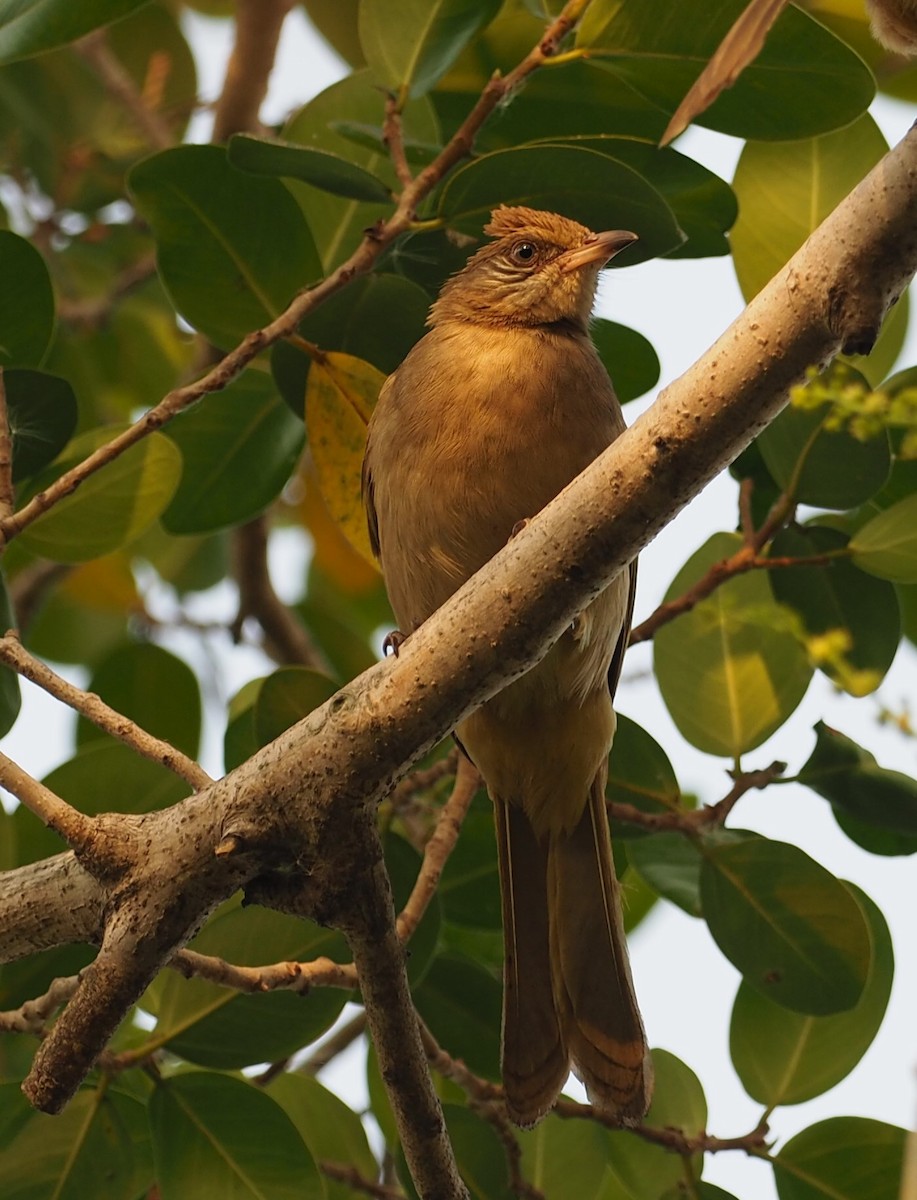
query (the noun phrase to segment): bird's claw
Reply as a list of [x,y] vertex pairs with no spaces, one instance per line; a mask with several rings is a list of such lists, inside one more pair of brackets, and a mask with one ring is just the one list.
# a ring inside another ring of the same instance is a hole
[[398,630],[393,630],[385,636],[382,645],[383,656],[387,657],[390,653],[397,658],[401,646],[406,639],[406,635]]
[[531,518],[523,518],[515,523],[510,534],[510,541],[516,537],[530,522]]

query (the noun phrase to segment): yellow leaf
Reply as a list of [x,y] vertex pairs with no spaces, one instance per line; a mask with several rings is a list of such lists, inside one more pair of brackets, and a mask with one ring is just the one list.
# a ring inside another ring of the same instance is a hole
[[309,372],[305,400],[305,417],[309,444],[321,492],[329,511],[353,547],[369,562],[373,560],[360,493],[361,472],[368,422],[385,377],[377,368],[362,360],[344,353],[328,352],[314,359]]
[[141,605],[127,554],[119,551],[90,561],[77,567],[63,582],[60,589],[74,601],[89,608],[119,613],[139,610]]

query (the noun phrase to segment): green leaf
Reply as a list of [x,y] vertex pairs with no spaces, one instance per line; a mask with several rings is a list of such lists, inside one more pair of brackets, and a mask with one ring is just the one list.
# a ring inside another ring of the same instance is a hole
[[[58,1117],[34,1113],[0,1157],[0,1192],[6,1200],[83,1200],[87,1197],[104,1196],[106,1200],[135,1200],[134,1149],[123,1111],[131,1101],[96,1090],[83,1089],[79,1092]],[[104,1169],[104,1186],[99,1172]]]
[[[384,838],[385,863],[391,883],[396,913],[400,912],[406,904],[419,874],[422,864],[422,856],[403,838],[389,831]],[[437,950],[441,920],[441,903],[437,892],[432,899],[410,941],[407,962],[407,974],[412,987],[422,980]]]
[[774,1003],[746,982],[741,983],[733,1009],[730,1027],[730,1053],[735,1069],[748,1095],[769,1108],[804,1102],[835,1086],[853,1070],[875,1038],[886,1011],[894,970],[894,958],[889,930],[880,909],[859,889],[848,883],[868,923],[872,941],[872,959],[864,988],[858,1003],[849,1011],[821,1017],[805,1016]]
[[278,395],[269,377],[250,369],[218,394],[211,395],[169,424],[167,435],[180,450],[184,465],[181,482],[162,518],[164,527],[173,534],[205,533],[242,523],[263,511],[280,493],[292,474],[305,442],[302,423],[294,418]]
[[495,17],[501,6],[501,0],[361,0],[358,21],[361,48],[377,84],[401,97],[408,95],[418,97],[430,90],[449,69],[464,47],[476,33]]
[[336,683],[326,675],[311,669],[295,666],[278,668],[262,681],[254,705],[253,718],[257,748],[272,742],[295,723],[326,702],[338,689]]
[[521,1132],[518,1137],[522,1153],[522,1169],[524,1178],[548,1200],[602,1200],[608,1155],[607,1137],[598,1122],[582,1120],[565,1120],[550,1114],[535,1129]]
[[759,436],[756,443],[774,480],[799,502],[834,509],[847,509],[863,503],[882,487],[888,477],[891,465],[890,443],[886,432],[862,442],[845,431],[830,431],[825,427],[833,408],[827,404],[815,409],[805,409],[790,404]]
[[[279,1104],[291,1119],[313,1158],[318,1162],[329,1161],[354,1167],[365,1179],[374,1180],[378,1177],[379,1167],[371,1151],[359,1116],[336,1096],[315,1079],[296,1073],[285,1072],[273,1079],[266,1090],[268,1095]],[[324,1177],[325,1200],[353,1200],[354,1194],[349,1185]]]
[[[826,566],[796,566],[772,570],[769,576],[775,599],[799,613],[809,634],[818,635],[833,630],[844,630],[849,637],[850,644],[844,658],[856,671],[874,673],[873,691],[879,684],[895,658],[901,637],[901,621],[897,597],[893,585],[866,575],[845,558],[839,556]],[[803,557],[843,552],[849,541],[843,533],[825,526],[808,525],[804,527],[794,526],[781,531],[770,545],[770,557]],[[832,669],[830,663],[823,668],[838,686],[845,687],[845,676]],[[852,694],[863,695],[862,689]]]
[[880,513],[856,532],[850,543],[854,563],[863,570],[880,578],[906,584],[917,583],[917,494],[911,494]]
[[700,917],[703,912],[700,894],[701,857],[696,846],[681,834],[664,832],[630,840],[627,845],[628,862],[655,893],[669,900],[691,916]]
[[36,54],[75,41],[96,28],[109,24],[144,4],[148,0],[81,0],[77,6],[69,0],[0,0],[0,62],[6,62]]
[[463,823],[460,837],[444,868],[438,891],[446,920],[463,927],[496,931],[502,931],[501,901],[492,803],[483,790],[478,793]]
[[[0,367],[39,365],[48,347],[54,327],[54,299],[49,275],[42,254],[26,239],[6,230],[0,230],[0,278],[15,283],[0,290]],[[0,28],[0,41],[4,34]]]
[[[647,812],[670,811],[680,805],[681,793],[672,765],[662,747],[649,733],[629,717],[619,713],[609,764],[609,772],[605,795],[610,802],[630,804]],[[635,831],[633,826],[620,823],[615,825],[615,835],[632,835]]]
[[[609,1183],[623,1189],[629,1200],[657,1200],[666,1191],[675,1187],[684,1178],[685,1166],[680,1157],[667,1151],[661,1146],[636,1138],[628,1131],[606,1132]],[[654,1049],[652,1055],[655,1078],[654,1098],[642,1125],[657,1129],[677,1128],[690,1138],[706,1129],[707,1107],[703,1089],[695,1073],[676,1056],[664,1050]],[[692,1160],[695,1174],[699,1174],[702,1156],[698,1155]],[[616,1195],[609,1187],[610,1196]]]
[[[398,184],[388,153],[381,144],[368,147],[356,145],[339,130],[348,122],[360,125],[381,126],[384,112],[384,98],[368,71],[357,71],[317,95],[287,123],[282,132],[286,140],[338,155],[359,166],[394,189]],[[391,215],[393,203],[369,204],[333,196],[310,186],[290,180],[288,188],[304,212],[327,272],[355,251],[365,229],[381,218]],[[438,145],[440,139],[438,123],[430,100],[423,98],[407,105],[402,115],[405,140]]]
[[621,403],[626,403],[650,391],[658,383],[660,372],[659,360],[654,348],[647,338],[631,328],[603,318],[597,318],[590,324],[590,335],[613,382],[616,393]]
[[319,1170],[290,1118],[272,1098],[252,1085],[227,1076],[203,1072],[177,1075],[157,1086],[149,1106],[157,1179],[162,1200],[212,1200],[216,1195],[245,1200],[324,1200],[325,1192]]
[[705,919],[716,944],[750,984],[777,1003],[801,1013],[823,1016],[852,1009],[861,997],[869,970],[871,951],[869,929],[860,908],[848,888],[796,846],[749,835],[748,839],[706,844],[701,875],[701,897]]
[[[200,689],[194,672],[185,662],[154,643],[134,643],[121,646],[96,666],[87,688],[120,713],[134,721],[147,732],[164,739],[194,759],[198,755],[202,720]],[[77,724],[77,745],[82,746],[109,736],[81,715]]]
[[616,258],[632,265],[676,249],[684,239],[669,206],[659,192],[630,167],[603,154],[574,146],[532,145],[482,155],[450,175],[439,195],[438,214],[451,228],[478,236],[491,211],[500,204],[521,205],[562,213],[597,231],[608,227],[609,214],[614,214],[615,227],[633,230],[641,240]]
[[[493,1125],[463,1105],[444,1103],[443,1110],[449,1139],[453,1146],[459,1172],[472,1200],[512,1200],[519,1193],[510,1190],[509,1175],[506,1150]],[[403,1150],[399,1148],[399,1175],[411,1200],[420,1200],[408,1170]]]
[[251,331],[267,325],[285,309],[299,290],[321,277],[321,268],[312,235],[296,203],[280,180],[257,178],[236,170],[228,163],[225,150],[215,146],[187,145],[163,151],[141,162],[130,172],[129,187],[138,211],[150,223],[157,245],[157,259],[162,281],[180,314],[219,346],[231,347]]
[[[842,734],[820,722],[815,726],[816,744],[810,757],[799,773],[799,780],[831,803],[836,819],[852,839],[877,854],[907,854],[917,851],[917,781],[905,774],[879,767],[873,755]],[[880,839],[874,844],[868,839],[870,831]]]
[[[153,433],[142,439],[85,480],[76,491],[59,501],[19,535],[22,543],[30,552],[61,562],[80,562],[101,556],[132,542],[163,512],[175,492],[181,472],[181,455],[172,442],[161,433]],[[35,494],[121,432],[122,427],[103,427],[83,434],[74,439],[52,466],[32,479],[28,494]]]
[[449,954],[442,954],[434,960],[422,982],[415,990],[414,997],[418,1012],[441,1044],[448,1047],[451,1054],[464,1060],[471,1070],[490,1079],[499,1079],[499,1033],[501,1022],[501,986],[493,977],[474,962]]
[[372,365],[350,355],[335,352],[323,355],[314,362],[309,373],[305,401],[306,428],[321,492],[329,511],[353,547],[370,563],[374,563],[361,496],[361,476],[368,422],[385,377]]
[[[819,23],[795,7],[787,7],[772,29],[760,54],[697,120],[704,126],[739,137],[761,140],[802,138],[847,126],[866,109],[875,93],[872,75],[859,57]],[[607,70],[612,71],[641,95],[671,115],[744,8],[747,0],[694,0],[688,5],[673,6],[666,0],[645,0],[638,6],[624,5],[618,0],[598,0],[590,6],[577,33],[576,44]]]
[[77,401],[70,383],[53,375],[27,369],[5,369],[4,376],[9,422],[13,440],[13,480],[18,483],[39,471],[53,461],[73,436],[77,422]]
[[[750,572],[727,581],[687,613],[659,629],[654,638],[654,667],[662,696],[680,732],[693,745],[706,752],[735,758],[761,744],[789,717],[804,696],[813,672],[785,610],[774,601],[764,572]],[[737,534],[718,533],[712,536],[685,564],[666,593],[666,602],[680,596],[704,577],[713,565],[733,555],[743,543]]]
[[[4,737],[14,725],[21,707],[21,699],[18,673],[7,667],[0,667],[0,737]],[[0,628],[0,636],[9,630],[17,627],[17,621],[11,605],[4,578],[0,574]]]
[[859,1117],[834,1117],[804,1129],[784,1145],[774,1161],[775,1180],[780,1200],[898,1200],[907,1133],[903,1129],[875,1120]]
[[[165,1041],[172,1052],[205,1067],[232,1069],[283,1058],[315,1040],[335,1022],[349,994],[338,988],[316,988],[303,995],[287,990],[245,994],[193,977],[188,980],[171,971],[160,976],[148,991],[143,1004],[158,1018],[154,1038]],[[351,958],[341,936],[311,923],[261,908],[241,908],[237,904],[223,907],[191,944],[192,949],[247,966],[267,965],[285,961],[307,961],[324,956],[343,963]]]
[[278,139],[259,138],[246,134],[236,134],[229,141],[228,158],[231,165],[249,173],[296,179],[332,194],[370,203],[386,203],[392,201],[392,193],[389,187],[364,168],[338,155]]
[[790,143],[746,142],[732,183],[739,201],[739,216],[731,235],[734,262],[741,290],[748,301],[775,275],[815,229],[888,150],[887,142],[872,117],[867,115],[836,132]]

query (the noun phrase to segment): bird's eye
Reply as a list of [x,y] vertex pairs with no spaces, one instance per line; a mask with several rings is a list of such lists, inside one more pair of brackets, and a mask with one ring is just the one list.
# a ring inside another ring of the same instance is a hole
[[534,260],[537,254],[537,247],[532,241],[520,241],[513,246],[511,253],[512,258],[517,262],[523,264],[529,264]]

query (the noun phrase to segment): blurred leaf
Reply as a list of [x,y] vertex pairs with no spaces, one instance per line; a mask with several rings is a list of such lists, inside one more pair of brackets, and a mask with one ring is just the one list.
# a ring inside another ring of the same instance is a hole
[[852,1009],[859,1001],[869,972],[871,951],[869,930],[862,912],[848,888],[796,846],[759,837],[708,844],[704,847],[701,874],[701,898],[707,926],[721,951],[741,971],[746,981],[777,1003],[800,1013],[823,1016]]
[[611,378],[618,398],[622,405],[648,392],[657,384],[660,374],[660,364],[654,347],[643,335],[628,327],[603,318],[596,318],[590,324],[590,335]]
[[361,0],[359,8],[359,33],[362,50],[376,83],[397,96],[419,96],[430,90],[449,69],[464,47],[480,29],[495,17],[501,6],[501,0]]
[[[142,1004],[158,1018],[153,1037],[166,1043],[170,1051],[202,1066],[219,1069],[235,1069],[286,1057],[321,1036],[336,1020],[349,994],[342,989],[324,987],[301,993],[285,990],[242,994],[195,977],[187,979],[172,971],[159,976],[147,993]],[[340,963],[351,958],[341,935],[314,924],[267,909],[225,905],[191,943],[189,948],[248,967],[286,961],[308,961],[325,955]]]
[[210,396],[169,423],[167,435],[180,450],[184,466],[178,489],[161,519],[167,531],[176,534],[205,533],[239,524],[263,512],[280,493],[290,477],[304,445],[303,425],[292,416],[276,392],[270,377],[250,369],[222,391]]
[[477,236],[493,208],[500,204],[522,205],[561,213],[595,230],[607,228],[609,214],[613,214],[615,227],[633,230],[641,240],[615,258],[631,265],[674,250],[685,240],[664,197],[630,166],[592,150],[570,145],[531,145],[484,154],[451,174],[439,194],[438,214],[452,228]]
[[[389,831],[383,840],[385,861],[392,887],[395,910],[399,912],[404,908],[411,894],[422,865],[422,856],[403,838]],[[408,978],[412,987],[422,980],[437,950],[441,918],[441,904],[438,892],[433,897],[408,945],[407,970]]]
[[[816,744],[810,757],[799,772],[799,780],[832,804],[836,818],[852,839],[875,853],[904,854],[917,852],[917,781],[902,773],[880,767],[872,754],[842,734],[821,722],[815,726]],[[863,839],[871,828],[876,834],[890,834],[893,840],[879,841],[875,846]],[[848,825],[849,818],[855,823],[851,830]],[[861,836],[855,835],[864,826]]]
[[298,721],[323,704],[337,691],[337,684],[327,676],[315,670],[297,666],[287,666],[278,669],[261,681],[253,709],[254,731],[258,748],[274,740]]
[[[609,773],[605,796],[610,802],[630,804],[648,812],[670,811],[680,805],[681,793],[672,765],[662,747],[646,730],[624,714],[618,713],[614,740],[609,760]],[[622,823],[615,826],[615,835],[635,833],[634,827]]]
[[25,635],[25,644],[33,653],[60,663],[78,663],[91,667],[127,638],[127,617],[142,607],[127,557],[124,552],[116,552],[72,568],[62,568],[62,580],[43,603]]
[[[0,277],[16,283],[0,291],[0,367],[14,366],[36,366],[40,364],[48,347],[54,327],[54,299],[47,267],[40,252],[26,239],[6,230],[0,230]],[[4,33],[0,27],[0,42]]]
[[[800,10],[789,6],[775,24],[760,55],[699,119],[698,123],[724,133],[756,140],[780,140],[804,137],[847,126],[866,109],[874,95],[874,81],[867,67],[845,44]],[[602,66],[620,76],[641,95],[667,112],[673,112],[744,8],[748,0],[694,0],[688,5],[671,6],[666,0],[645,0],[638,6],[624,6],[617,0],[598,0],[589,9],[576,34],[576,43]]]
[[[88,1089],[80,1090],[59,1116],[50,1116],[34,1112],[0,1157],[0,1193],[8,1200],[83,1200],[87,1197],[104,1196],[106,1200],[135,1200],[134,1179],[134,1148],[121,1110],[131,1103],[128,1099]],[[100,1178],[100,1164],[104,1164],[104,1184]]]
[[659,895],[669,900],[691,916],[698,917],[703,915],[700,893],[701,856],[693,842],[679,833],[662,832],[629,841],[627,847],[628,861],[641,878]]
[[871,1119],[859,1117],[833,1117],[804,1129],[783,1146],[773,1162],[779,1200],[898,1200],[906,1136],[905,1130]]
[[364,62],[357,29],[357,21],[359,0],[303,0],[303,6],[311,22],[334,50],[352,67],[361,66]]
[[[661,1146],[636,1138],[628,1131],[606,1132],[608,1161],[608,1184],[600,1194],[601,1200],[618,1199],[614,1187],[623,1188],[628,1200],[657,1200],[668,1189],[676,1187],[684,1177],[685,1165],[679,1156],[673,1155]],[[664,1050],[654,1049],[652,1055],[655,1079],[654,1098],[642,1125],[657,1129],[677,1128],[690,1138],[706,1130],[707,1107],[703,1089],[695,1073],[676,1056]],[[698,1155],[692,1160],[695,1174],[699,1174],[702,1156]]]
[[83,0],[75,7],[70,0],[0,0],[0,63],[36,54],[76,40],[94,29],[112,22],[141,6],[147,0]]
[[249,173],[296,179],[332,194],[370,203],[389,203],[392,199],[391,189],[362,167],[332,153],[277,139],[258,138],[247,134],[236,134],[230,140],[228,147],[228,159],[231,165]]
[[138,164],[130,173],[130,190],[139,212],[150,224],[156,239],[159,270],[168,293],[184,318],[218,345],[227,348],[280,315],[300,288],[319,279],[322,272],[312,235],[297,206],[280,180],[257,178],[236,170],[228,163],[225,150],[215,146],[185,145],[160,152]]
[[[137,723],[143,730],[167,741],[194,759],[198,755],[202,720],[200,688],[196,677],[186,662],[154,643],[130,643],[118,648],[97,666],[87,688],[120,713]],[[77,723],[76,742],[80,746],[111,737],[81,715]]]
[[879,514],[856,532],[850,543],[854,563],[863,570],[878,577],[906,584],[917,583],[917,494],[911,494]]
[[831,431],[825,426],[833,409],[827,404],[815,409],[804,409],[791,404],[758,436],[757,444],[772,476],[783,489],[791,489],[794,499],[806,504],[835,509],[847,509],[863,503],[882,487],[888,476],[891,464],[890,447],[887,432],[863,442],[846,431]]
[[367,425],[384,379],[383,375],[372,365],[350,355],[332,351],[315,360],[309,373],[305,401],[306,423],[310,448],[322,494],[330,512],[352,545],[369,562],[375,561],[370,547],[365,514],[361,500],[361,476]]
[[266,677],[261,677],[249,681],[238,690],[229,702],[227,723],[223,738],[224,767],[227,772],[232,770],[253,755],[260,747],[255,732],[254,717],[256,701]]
[[493,1080],[499,1079],[501,1008],[501,986],[489,973],[472,961],[449,954],[442,954],[434,960],[421,983],[413,992],[417,1010],[436,1038],[455,1057],[462,1058],[471,1070]]
[[535,1129],[522,1131],[518,1136],[522,1152],[522,1168],[525,1179],[541,1193],[546,1200],[568,1200],[574,1196],[579,1200],[601,1200],[608,1156],[607,1138],[600,1125],[594,1121],[566,1120],[549,1114]]
[[[737,275],[745,300],[750,300],[790,258],[812,232],[888,150],[887,142],[872,117],[865,115],[851,125],[844,121],[838,131],[789,143],[749,140],[743,149],[732,183],[739,201],[739,216],[730,236]],[[798,10],[789,9],[783,18],[804,16]]]
[[[4,737],[14,725],[19,714],[21,701],[18,673],[7,667],[0,667],[0,738]],[[17,627],[17,621],[10,602],[4,579],[0,574],[0,636]]]
[[502,919],[494,820],[491,801],[482,790],[478,794],[465,818],[458,841],[444,868],[438,891],[445,919],[460,926],[502,932]]
[[25,369],[5,369],[4,376],[9,422],[13,440],[13,481],[18,482],[29,477],[52,462],[72,438],[77,422],[77,402],[72,388],[66,380],[42,372]]
[[150,1120],[160,1200],[210,1200],[220,1195],[239,1200],[325,1200],[324,1186],[317,1167],[290,1118],[270,1096],[247,1082],[206,1071],[175,1076],[158,1084],[150,1103]]
[[[371,1151],[359,1116],[317,1080],[298,1073],[284,1072],[273,1079],[266,1089],[268,1095],[282,1107],[294,1124],[313,1158],[318,1162],[330,1161],[354,1167],[366,1179],[375,1180],[379,1173],[379,1166]],[[325,1200],[353,1200],[354,1193],[349,1185],[323,1177]]]
[[[166,508],[177,487],[181,471],[181,455],[173,443],[162,433],[151,433],[85,480],[77,490],[59,501],[19,535],[24,546],[32,552],[59,562],[79,562],[98,557],[130,543]],[[57,461],[32,479],[25,501],[121,432],[120,427],[105,427],[81,435],[71,441]]]
[[[897,598],[893,585],[866,575],[845,558],[839,557],[825,566],[804,566],[775,569],[768,574],[776,600],[799,613],[809,634],[815,635],[843,629],[849,635],[850,645],[844,657],[857,672],[875,672],[874,688],[878,686],[896,656],[901,636],[901,622]],[[769,552],[772,557],[803,557],[842,552],[849,541],[844,534],[823,525],[791,526],[781,531],[773,541]],[[823,668],[837,686],[844,687],[844,677],[831,669],[830,663]]]
[[804,1102],[832,1088],[852,1071],[872,1043],[885,1015],[894,972],[894,957],[888,926],[878,907],[854,885],[848,883],[869,925],[872,943],[872,959],[862,995],[856,1005],[848,1011],[821,1017],[805,1016],[776,1004],[743,980],[736,997],[730,1027],[730,1056],[745,1090],[755,1100],[770,1108]]
[[[751,572],[732,578],[687,613],[658,629],[654,639],[655,670],[663,699],[681,733],[693,745],[706,752],[735,758],[761,744],[789,717],[804,696],[813,671],[783,609],[774,602],[765,573]],[[731,556],[743,543],[738,534],[716,533],[683,566],[665,595],[666,602],[680,596],[702,579],[714,564]]]

